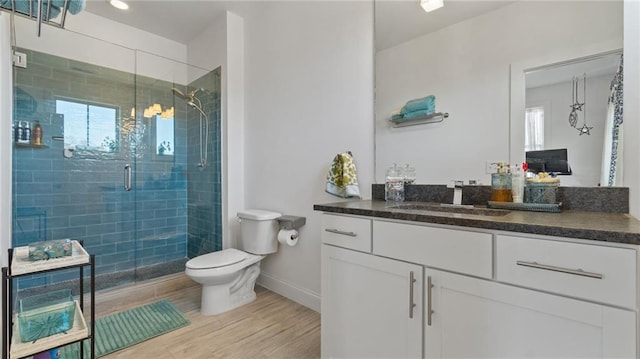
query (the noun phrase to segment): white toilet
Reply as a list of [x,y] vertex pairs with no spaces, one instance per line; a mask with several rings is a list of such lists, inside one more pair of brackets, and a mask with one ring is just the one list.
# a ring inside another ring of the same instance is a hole
[[268,254],[276,252],[278,248],[277,235],[279,227],[276,219],[282,215],[276,212],[256,209],[250,209],[237,213],[240,220],[240,239],[238,245],[239,249],[230,248],[196,257],[186,263],[185,274],[193,280],[202,284],[201,311],[202,315],[213,315],[223,313],[253,301],[256,297],[254,289],[255,282],[260,273],[260,261]]

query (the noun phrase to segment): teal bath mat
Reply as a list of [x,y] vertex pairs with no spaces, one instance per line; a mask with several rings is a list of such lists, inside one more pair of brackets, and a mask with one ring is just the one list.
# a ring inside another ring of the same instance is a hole
[[[95,353],[97,358],[142,342],[148,339],[161,335],[190,324],[189,320],[166,299],[107,316],[96,320]],[[78,358],[78,343],[61,348],[61,358],[67,359]],[[90,358],[90,344],[87,340],[84,344],[84,358]]]

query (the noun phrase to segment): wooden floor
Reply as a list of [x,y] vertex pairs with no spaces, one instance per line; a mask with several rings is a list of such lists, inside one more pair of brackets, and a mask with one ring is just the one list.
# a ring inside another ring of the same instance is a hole
[[245,358],[293,358],[300,359],[320,357],[320,314],[314,311],[261,287],[256,286],[257,300],[249,304],[229,312],[214,316],[204,316],[199,313],[200,286],[182,280],[169,291],[160,291],[156,288],[137,291],[133,288],[96,295],[96,317],[101,316],[163,298],[169,299],[191,321],[190,325],[103,357],[108,359],[123,358],[157,359],[161,358],[174,359]]

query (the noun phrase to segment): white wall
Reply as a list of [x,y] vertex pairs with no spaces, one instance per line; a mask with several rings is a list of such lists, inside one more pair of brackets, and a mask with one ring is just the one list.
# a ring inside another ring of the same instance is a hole
[[280,246],[279,251],[264,259],[259,283],[307,306],[320,311],[320,213],[313,211],[313,204],[331,202],[339,200],[325,193],[325,177],[332,159],[337,153],[349,150],[353,152],[358,168],[361,194],[369,198],[373,172],[373,2],[342,2],[276,2],[264,3],[245,16],[246,51],[245,200],[246,207],[270,209],[286,214],[307,217],[307,223],[300,231],[300,239],[296,247]]
[[244,19],[234,14],[227,14],[228,26],[228,31],[226,39],[227,49],[227,78],[223,80],[222,84],[227,97],[225,103],[227,107],[222,110],[227,113],[223,124],[223,145],[226,151],[223,155],[223,172],[226,183],[223,179],[223,201],[226,206],[223,210],[224,217],[223,228],[225,248],[234,247],[239,235],[239,225],[235,218],[237,212],[244,209],[246,200],[245,181],[245,163],[246,159],[245,150],[245,92],[246,88],[245,47],[245,28]]
[[[545,106],[545,134],[544,149],[552,149],[567,148],[569,163],[573,171],[573,175],[560,177],[563,186],[597,186],[600,182],[602,166],[602,155],[608,100],[610,93],[609,87],[614,74],[609,75],[590,77],[587,73],[587,95],[585,108],[587,119],[587,125],[592,128],[589,135],[580,135],[577,130],[569,125],[568,118],[571,110],[570,106],[573,102],[572,97],[572,83],[570,77],[564,82],[551,85],[526,89],[526,107]],[[584,119],[584,111],[579,113],[577,128],[582,127]],[[583,98],[582,77],[580,78],[579,95],[580,102]]]
[[[485,161],[509,161],[509,76],[511,63],[573,47],[622,39],[622,2],[552,1],[548,2],[520,1],[478,17],[459,23],[380,52],[376,53],[376,181],[383,183],[386,168],[396,162],[400,164],[410,163],[416,167],[418,182],[444,184],[453,179],[479,179],[488,185],[490,177],[485,172]],[[411,99],[422,97],[430,94],[436,95],[436,111],[450,112],[450,117],[442,123],[393,129],[388,125],[391,112]]]

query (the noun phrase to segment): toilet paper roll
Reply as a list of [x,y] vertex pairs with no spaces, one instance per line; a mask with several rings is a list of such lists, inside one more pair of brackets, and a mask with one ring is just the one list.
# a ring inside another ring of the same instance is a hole
[[288,244],[286,245],[292,246],[296,245],[298,240],[298,231],[296,230],[285,230],[283,229],[278,232],[277,240],[282,244]]

